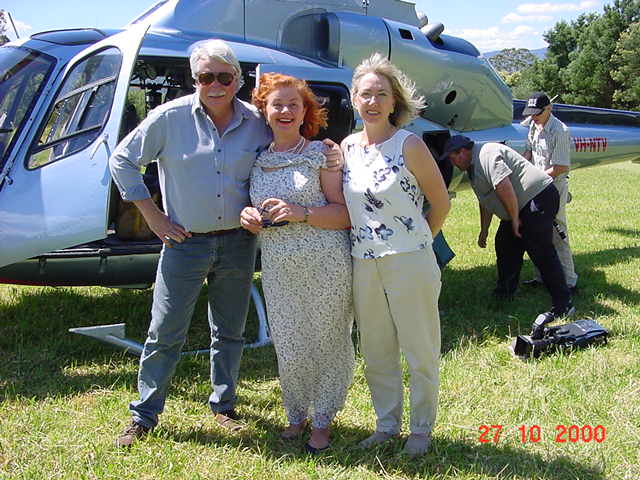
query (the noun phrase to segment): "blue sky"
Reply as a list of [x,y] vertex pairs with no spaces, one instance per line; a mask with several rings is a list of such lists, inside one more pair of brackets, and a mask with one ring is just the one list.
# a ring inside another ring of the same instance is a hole
[[[443,22],[446,34],[462,37],[471,42],[482,52],[512,47],[535,49],[547,46],[541,35],[561,19],[569,21],[585,12],[602,12],[603,3],[611,3],[604,0],[555,0],[537,1],[491,0],[484,2],[471,2],[467,0],[415,0],[416,8],[426,13],[430,22]],[[112,0],[108,2],[95,2],[84,0],[3,0],[0,8],[10,12],[21,36],[48,29],[82,27],[112,28],[121,27],[156,2],[152,0]],[[11,29],[8,36],[13,39],[15,35]]]

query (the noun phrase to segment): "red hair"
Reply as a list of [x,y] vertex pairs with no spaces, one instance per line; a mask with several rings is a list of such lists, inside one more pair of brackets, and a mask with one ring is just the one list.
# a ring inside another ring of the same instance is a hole
[[275,73],[266,73],[260,76],[259,86],[253,89],[252,96],[252,103],[264,116],[267,102],[267,97],[275,90],[282,87],[294,87],[302,99],[306,111],[300,131],[301,135],[308,139],[317,135],[320,129],[327,126],[327,113],[326,109],[321,107],[315,95],[304,80],[291,76]]

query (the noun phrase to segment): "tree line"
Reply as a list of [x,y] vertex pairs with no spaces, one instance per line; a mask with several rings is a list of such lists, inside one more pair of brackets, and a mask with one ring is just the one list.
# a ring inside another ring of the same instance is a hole
[[5,33],[7,29],[7,22],[5,12],[4,10],[0,10],[0,45],[4,45],[3,44],[8,42],[9,40]]
[[557,102],[608,108],[640,110],[640,0],[615,0],[611,5],[605,5],[602,13],[583,14],[571,22],[561,21],[543,35],[548,47],[546,58],[540,60],[523,49],[508,49],[490,60],[512,90],[514,98],[526,99],[532,91],[545,91],[552,97],[558,95]]

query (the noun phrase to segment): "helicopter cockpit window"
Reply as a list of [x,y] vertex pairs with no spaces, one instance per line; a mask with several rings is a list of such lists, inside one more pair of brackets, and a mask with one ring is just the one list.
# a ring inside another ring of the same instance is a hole
[[30,112],[37,100],[49,74],[55,64],[54,59],[48,55],[22,48],[4,47],[0,50],[0,166],[2,166],[14,141],[18,136]]
[[98,137],[107,119],[112,104],[122,57],[120,51],[114,47],[98,52],[80,62],[71,70],[66,79],[35,145],[32,146],[32,153],[28,162],[28,168],[38,168],[84,149]]

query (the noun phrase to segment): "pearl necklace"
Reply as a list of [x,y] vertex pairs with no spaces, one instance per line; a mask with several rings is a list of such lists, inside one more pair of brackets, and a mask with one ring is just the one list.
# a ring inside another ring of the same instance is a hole
[[286,150],[279,151],[275,149],[275,143],[273,142],[269,145],[268,150],[271,153],[299,153],[303,150],[305,143],[305,138],[301,136],[299,142],[298,140],[297,144],[290,148]]

